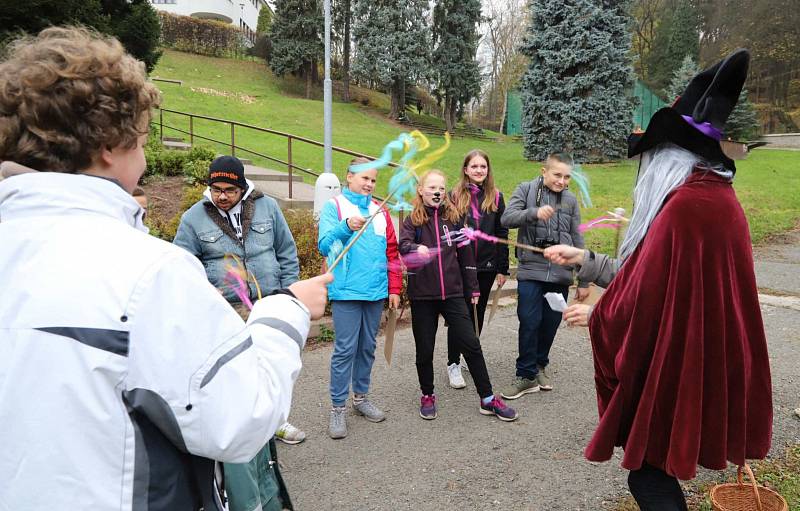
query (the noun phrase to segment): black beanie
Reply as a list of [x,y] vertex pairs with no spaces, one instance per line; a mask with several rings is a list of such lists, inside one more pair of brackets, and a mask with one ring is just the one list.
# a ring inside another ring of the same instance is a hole
[[209,169],[208,185],[217,182],[225,182],[237,186],[243,190],[247,190],[248,186],[244,174],[244,166],[238,158],[231,156],[219,156],[211,162]]

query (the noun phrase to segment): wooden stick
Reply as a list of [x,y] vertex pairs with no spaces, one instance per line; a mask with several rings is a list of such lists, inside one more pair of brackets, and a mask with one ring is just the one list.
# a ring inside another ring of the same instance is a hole
[[480,337],[479,323],[478,322],[477,304],[473,303],[472,305],[473,307],[473,311],[474,325],[476,337]]
[[490,313],[487,323],[492,321],[493,318],[496,313],[499,303],[500,296],[500,292],[502,287],[498,282],[498,286],[495,290],[495,294],[493,298],[491,306]]
[[542,253],[544,252],[544,249],[530,245],[520,243],[505,239],[501,238],[497,238],[497,242],[523,249],[535,252]]

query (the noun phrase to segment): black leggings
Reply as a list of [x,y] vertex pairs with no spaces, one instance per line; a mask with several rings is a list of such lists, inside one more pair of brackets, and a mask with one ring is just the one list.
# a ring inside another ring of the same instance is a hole
[[683,492],[677,479],[669,475],[663,471],[643,462],[642,468],[630,472],[628,478],[628,484],[631,493],[642,511],[689,511]]
[[485,398],[493,394],[491,385],[483,354],[463,298],[457,297],[444,300],[411,300],[412,327],[416,348],[416,365],[422,394],[434,394],[434,382],[433,359],[436,335],[440,314],[448,322],[450,331],[456,334],[459,351],[463,354],[480,398]]
[[[485,313],[494,281],[496,280],[497,272],[477,272],[480,294],[479,301],[477,305],[478,325],[478,331],[482,333]],[[458,364],[460,360],[459,342],[456,332],[448,328],[448,365]],[[472,303],[468,300],[466,300],[467,309],[474,327],[474,311]]]

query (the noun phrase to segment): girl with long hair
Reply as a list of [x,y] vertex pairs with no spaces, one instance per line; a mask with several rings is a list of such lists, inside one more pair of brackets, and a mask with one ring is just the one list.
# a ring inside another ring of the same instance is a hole
[[402,224],[400,238],[400,254],[406,258],[412,256],[428,261],[408,274],[408,293],[411,303],[412,327],[416,348],[416,364],[421,390],[420,417],[430,420],[437,418],[437,407],[433,381],[433,355],[439,315],[443,316],[458,339],[458,351],[463,353],[480,397],[480,414],[495,415],[501,420],[512,421],[518,418],[517,413],[493,393],[482,350],[468,313],[465,298],[477,304],[479,292],[473,252],[469,242],[455,242],[456,232],[462,227],[458,220],[458,213],[446,194],[446,179],[443,173],[432,169],[422,177],[418,185],[412,213]]
[[[508,229],[501,224],[500,220],[505,209],[503,194],[495,186],[489,156],[483,151],[476,149],[468,152],[463,161],[460,179],[451,192],[452,202],[461,222],[465,225],[496,237],[504,239],[508,239]],[[509,260],[509,251],[507,245],[478,240],[474,240],[471,245],[475,258],[480,296],[475,307],[468,301],[467,308],[474,326],[477,313],[478,334],[482,331],[486,309],[493,284],[496,280],[500,287],[504,286],[508,274]],[[448,356],[447,367],[450,386],[454,388],[464,388],[466,384],[461,373],[460,354],[455,331],[448,329]]]

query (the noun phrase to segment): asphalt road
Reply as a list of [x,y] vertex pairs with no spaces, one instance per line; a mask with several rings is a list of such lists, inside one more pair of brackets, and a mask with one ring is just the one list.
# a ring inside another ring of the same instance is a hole
[[[383,339],[379,339],[370,398],[387,412],[387,421],[375,425],[349,413],[347,439],[333,441],[326,434],[330,405],[327,388],[331,347],[323,347],[304,354],[304,369],[297,386],[290,422],[305,430],[309,439],[297,446],[280,446],[279,453],[288,487],[298,510],[336,509],[351,510],[441,509],[602,510],[627,491],[626,472],[619,467],[619,455],[601,465],[586,461],[581,454],[595,426],[597,417],[591,352],[586,328],[560,328],[551,355],[555,390],[539,392],[508,403],[519,410],[521,418],[512,424],[478,414],[478,399],[469,376],[467,389],[455,390],[447,387],[445,332],[440,327],[435,358],[439,419],[426,422],[418,417],[419,393],[414,361],[414,348],[410,328],[397,333],[392,367],[383,358]],[[773,455],[779,455],[787,445],[800,443],[800,421],[791,413],[800,403],[800,236],[795,233],[781,242],[757,251],[756,265],[759,285],[762,289],[762,310],[771,356],[775,411]],[[513,379],[516,350],[517,321],[514,305],[502,308],[481,338],[495,392]],[[701,471],[700,478],[718,474]]]

